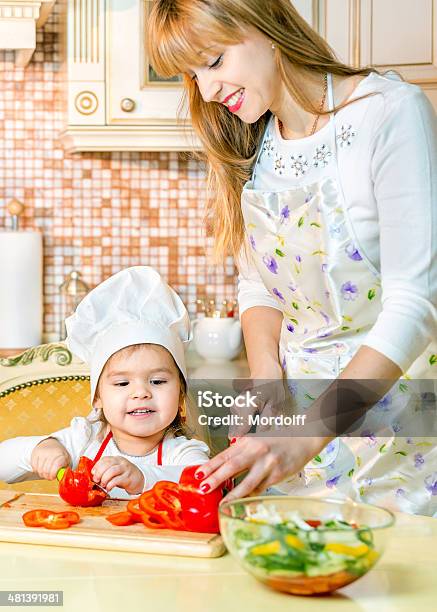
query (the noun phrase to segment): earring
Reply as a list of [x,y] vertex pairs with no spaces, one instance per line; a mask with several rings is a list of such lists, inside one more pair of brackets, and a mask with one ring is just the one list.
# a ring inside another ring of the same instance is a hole
[[276,47],[274,43],[271,43],[271,47],[273,50],[277,48]]

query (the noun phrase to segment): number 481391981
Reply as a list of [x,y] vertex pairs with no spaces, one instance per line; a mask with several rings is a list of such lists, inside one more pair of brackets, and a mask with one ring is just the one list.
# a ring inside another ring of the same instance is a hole
[[63,604],[63,595],[62,591],[0,591],[0,605],[7,605],[11,606],[18,605],[32,604],[62,606]]

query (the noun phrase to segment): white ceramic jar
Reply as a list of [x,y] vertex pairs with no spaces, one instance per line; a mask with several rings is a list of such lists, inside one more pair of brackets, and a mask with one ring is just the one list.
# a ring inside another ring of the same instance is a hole
[[240,352],[243,346],[241,325],[238,319],[232,318],[223,318],[203,317],[205,318],[193,320],[194,346],[198,354],[209,361],[216,362],[221,362],[234,359]]

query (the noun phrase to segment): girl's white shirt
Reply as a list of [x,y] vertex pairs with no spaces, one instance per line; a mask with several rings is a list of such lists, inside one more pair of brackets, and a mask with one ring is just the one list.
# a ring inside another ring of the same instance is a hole
[[[102,442],[97,439],[100,423],[93,423],[85,417],[74,417],[71,422],[70,426],[48,435],[19,437],[0,442],[0,479],[8,483],[12,483],[40,479],[32,470],[31,463],[31,455],[36,445],[43,440],[49,438],[55,438],[63,445],[71,456],[73,468],[77,467],[80,456],[84,455],[94,460]],[[113,438],[109,442],[102,456],[120,456],[125,458],[135,465],[142,471],[145,481],[144,491],[152,488],[155,483],[161,480],[178,481],[185,466],[205,463],[209,458],[209,448],[204,442],[194,439],[188,439],[184,436],[175,437],[170,432],[164,437],[162,453],[162,466],[157,465],[157,448],[143,456],[132,456],[120,451]],[[110,491],[110,497],[127,498],[136,497],[130,495],[123,489],[116,487]]]
[[[383,309],[366,338],[365,344],[385,355],[405,371],[437,335],[437,125],[434,109],[419,87],[402,81],[394,73],[384,76],[373,73],[361,80],[350,99],[374,92],[378,94],[351,104],[335,114],[339,173],[351,226],[356,238],[358,251],[381,276]],[[328,123],[312,136],[295,140],[284,140],[280,134],[276,118],[272,116],[254,177],[254,187],[259,190],[279,191],[319,182],[332,158],[323,146],[330,128]],[[252,262],[239,257],[239,315],[254,306],[267,306],[281,310],[280,302],[268,292]]]

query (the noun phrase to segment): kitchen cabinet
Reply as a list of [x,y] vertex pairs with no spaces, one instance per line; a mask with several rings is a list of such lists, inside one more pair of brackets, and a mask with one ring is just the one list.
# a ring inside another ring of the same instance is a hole
[[341,60],[354,66],[374,65],[380,72],[392,69],[396,70],[408,81],[421,86],[437,110],[437,0],[359,0],[294,0],[295,6],[308,21],[329,43]]
[[158,78],[149,65],[146,48],[146,21],[151,2],[147,0],[69,0],[67,14],[68,127],[61,136],[67,149],[72,151],[95,150],[152,150],[167,151],[196,149],[199,145],[193,134],[191,127],[178,119],[178,112],[182,97],[182,86],[179,78],[166,81]]
[[[137,150],[152,151],[193,150],[199,146],[190,126],[177,118],[182,99],[182,85],[178,79],[160,80],[149,66],[146,49],[146,21],[152,0],[69,0],[67,12],[67,47],[68,125],[61,136],[67,149],[71,151]],[[353,0],[294,0],[295,6],[313,27],[323,35],[342,60],[355,66],[374,65],[381,71],[392,69],[399,71],[405,79],[421,86],[437,108],[437,0]],[[186,117],[186,109],[182,109],[180,116]]]
[[0,0],[0,49],[8,49],[15,50],[15,65],[22,68],[26,66],[31,59],[36,47],[36,29],[42,27],[46,21],[55,3],[55,0]]

